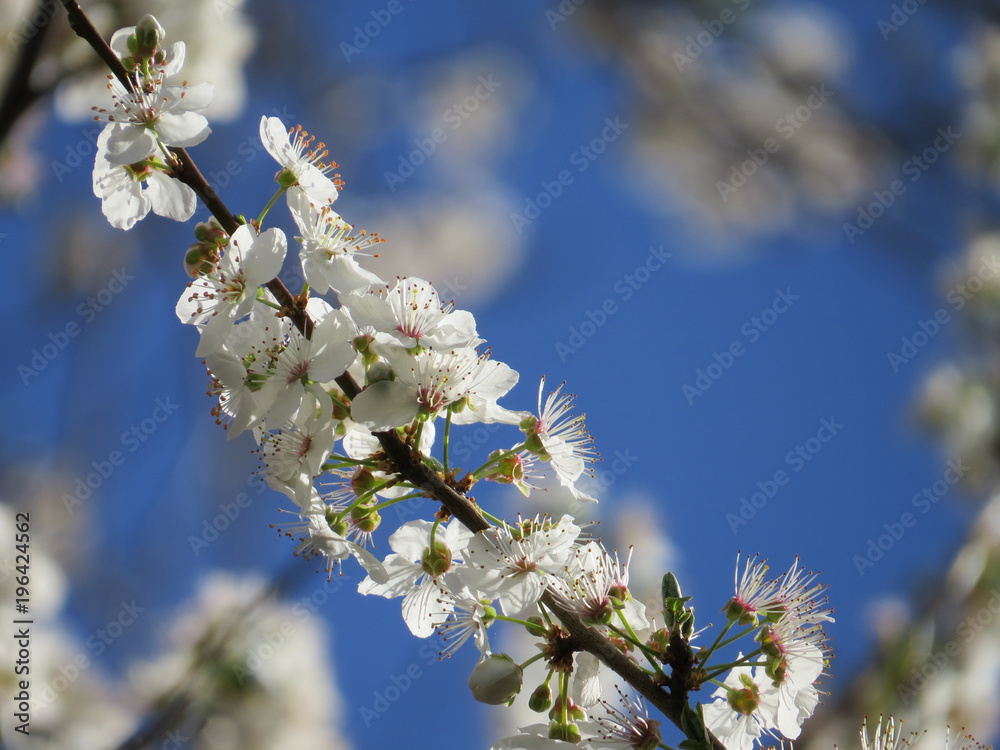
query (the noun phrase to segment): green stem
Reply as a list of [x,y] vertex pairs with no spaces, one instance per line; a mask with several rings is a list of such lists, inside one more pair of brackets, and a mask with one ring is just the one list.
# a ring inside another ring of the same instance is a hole
[[443,460],[444,474],[447,479],[449,473],[449,450],[450,430],[452,422],[452,411],[449,409],[446,417],[443,444]]
[[481,514],[489,521],[498,527],[503,525],[503,521],[492,515],[480,507],[479,509]]
[[372,507],[372,511],[379,511],[394,504],[407,500],[419,497],[423,497],[427,494],[423,491],[418,491],[401,497],[385,501]]
[[266,306],[279,311],[283,309],[281,305],[272,302],[266,299],[263,294],[263,287],[257,287],[257,301]]
[[665,674],[653,655],[653,652],[638,638],[633,629],[624,617],[621,611],[617,611],[619,618],[627,630],[627,634],[623,632],[618,628],[610,624],[607,627],[634,645],[645,657],[652,667],[655,673],[665,676]]
[[520,619],[501,615],[497,615],[495,619],[504,621],[525,626],[533,629],[539,627],[537,623],[532,623],[525,620]]
[[531,664],[543,658],[545,658],[545,654],[543,652],[539,652],[519,665],[523,670]]
[[485,474],[487,469],[498,464],[501,461],[507,457],[514,455],[525,447],[525,443],[523,443],[515,447],[498,455],[495,459],[489,460],[471,473],[472,477],[476,479],[481,479]]
[[257,218],[256,223],[258,230],[263,224],[264,219],[269,211],[279,198],[287,191],[287,187],[280,187],[272,197]]

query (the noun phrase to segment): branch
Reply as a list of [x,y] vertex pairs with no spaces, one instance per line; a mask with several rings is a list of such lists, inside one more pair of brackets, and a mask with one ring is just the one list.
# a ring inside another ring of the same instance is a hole
[[[46,91],[31,87],[30,78],[41,52],[44,36],[50,25],[48,23],[35,28],[36,33],[24,42],[12,71],[0,102],[0,145],[5,142],[17,121]],[[38,0],[32,18],[45,11],[48,4],[47,0]]]
[[[559,616],[578,648],[594,655],[666,716],[671,722],[680,727],[684,698],[673,695],[658,685],[634,662],[598,631],[586,625],[573,613],[561,605],[547,592],[541,601]],[[373,433],[399,474],[407,481],[425,490],[428,496],[442,503],[445,508],[466,527],[476,533],[491,528],[472,500],[448,485],[437,473],[423,463],[419,453],[406,444],[395,431]],[[184,149],[171,149],[180,164],[175,176],[194,190],[228,233],[232,234],[239,226],[238,220],[210,186]],[[61,0],[69,13],[72,28],[94,48],[120,81],[132,91],[133,85],[125,68],[74,0]],[[309,338],[314,323],[277,276],[265,285],[283,307],[289,310],[294,324]],[[347,396],[353,399],[362,389],[350,374],[346,372],[334,379]],[[714,750],[726,750],[725,746],[709,732]]]

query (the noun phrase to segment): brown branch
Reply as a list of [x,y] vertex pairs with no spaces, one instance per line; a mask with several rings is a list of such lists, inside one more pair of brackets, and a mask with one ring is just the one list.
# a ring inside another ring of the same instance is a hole
[[[52,23],[34,26],[35,33],[23,43],[0,102],[0,145],[6,142],[17,121],[46,91],[34,88],[31,84],[31,76],[42,50],[44,37]],[[38,0],[35,11],[30,18],[34,19],[39,13],[43,14],[48,4],[47,0]]]
[[[551,594],[546,593],[541,601],[558,615],[578,648],[594,655],[679,727],[685,699],[675,697],[654,682],[651,677],[601,633],[583,623],[578,616],[558,603]],[[408,482],[424,490],[428,496],[440,502],[460,522],[475,533],[491,528],[473,501],[447,484],[439,475],[422,461],[420,454],[404,442],[395,431],[373,433],[399,474]],[[175,176],[194,190],[228,233],[232,234],[239,226],[238,220],[210,186],[184,149],[171,149],[179,163]],[[70,16],[73,29],[98,52],[122,83],[131,90],[133,85],[126,70],[74,0],[61,0]],[[265,284],[281,305],[288,310],[294,323],[308,338],[311,334],[313,322],[278,277]],[[348,372],[334,379],[347,396],[353,399],[362,389]],[[725,750],[724,744],[710,734],[714,750]]]

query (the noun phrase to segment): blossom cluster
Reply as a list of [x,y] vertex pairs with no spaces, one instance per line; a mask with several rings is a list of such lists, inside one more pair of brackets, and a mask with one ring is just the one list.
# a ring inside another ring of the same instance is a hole
[[[587,466],[596,456],[582,418],[573,414],[573,396],[540,383],[537,413],[512,410],[499,403],[519,381],[518,372],[491,357],[472,314],[442,301],[430,281],[410,276],[388,283],[363,265],[382,239],[356,228],[332,208],[343,186],[323,145],[300,127],[288,129],[277,117],[261,118],[260,141],[277,164],[275,195],[256,218],[227,227],[215,219],[199,223],[183,261],[191,280],[176,303],[176,315],[200,334],[196,355],[204,359],[217,404],[212,411],[231,437],[250,431],[259,446],[268,484],[294,502],[299,520],[284,530],[301,541],[297,552],[324,556],[328,569],[352,556],[366,569],[360,593],[401,599],[403,619],[416,637],[442,636],[447,656],[472,639],[481,655],[468,683],[475,699],[492,704],[511,703],[522,688],[523,666],[544,658],[548,674],[529,697],[529,706],[550,720],[499,742],[496,747],[577,746],[655,748],[662,743],[658,725],[635,698],[621,694],[623,710],[604,701],[601,662],[570,631],[580,622],[638,665],[658,684],[693,693],[711,682],[719,688],[687,731],[707,742],[711,732],[731,750],[750,750],[765,735],[794,739],[819,702],[816,688],[830,657],[823,626],[833,618],[814,576],[795,565],[773,580],[758,560],[748,560],[726,611],[727,624],[715,643],[694,653],[694,616],[672,575],[664,576],[662,628],[629,591],[630,552],[624,563],[570,515],[501,520],[483,511],[485,529],[470,529],[443,507],[432,520],[410,520],[389,535],[390,554],[381,560],[372,553],[372,534],[382,525],[382,509],[409,498],[436,495],[391,458],[385,446],[400,444],[449,490],[464,495],[479,480],[512,485],[528,496],[548,474],[578,500],[595,500],[586,490]],[[93,187],[111,224],[127,230],[150,212],[185,222],[195,214],[195,192],[178,178],[185,169],[186,147],[200,144],[210,132],[203,114],[212,96],[210,84],[165,85],[184,65],[184,44],[162,47],[166,31],[149,15],[113,36],[111,46],[129,75],[109,83],[110,102],[94,111],[107,125],[99,140]],[[507,425],[521,434],[512,446],[493,449],[480,467],[461,473],[448,456],[452,427],[481,423]],[[294,297],[278,278],[290,245],[284,231],[264,223],[282,196],[300,234],[294,237],[305,285]],[[537,640],[538,652],[522,664],[491,650],[488,629],[499,620],[520,624]],[[723,664],[710,662],[720,647],[742,637],[753,638],[755,649]]]

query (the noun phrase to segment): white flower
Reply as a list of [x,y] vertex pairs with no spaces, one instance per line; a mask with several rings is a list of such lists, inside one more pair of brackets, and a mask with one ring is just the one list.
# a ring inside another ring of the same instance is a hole
[[[156,72],[164,78],[168,78],[179,73],[184,64],[186,53],[186,47],[184,41],[177,41],[165,49],[157,43],[157,61],[155,65]],[[136,26],[127,26],[114,32],[108,44],[119,59],[134,58],[133,51],[129,49],[129,38],[136,33]],[[147,14],[140,21],[146,31],[155,29],[160,42],[165,37],[166,32],[154,16]]]
[[[613,707],[608,702],[601,701],[607,712],[607,716],[598,718],[593,722],[594,737],[587,740],[587,744],[593,748],[617,748],[621,750],[654,750],[662,744],[662,738],[659,728],[660,722],[650,719],[646,705],[639,699],[634,699],[618,690],[624,710]],[[590,721],[583,728],[591,730]]]
[[326,204],[317,208],[302,190],[288,193],[288,204],[293,217],[302,234],[300,256],[304,277],[316,293],[322,294],[332,289],[340,295],[359,294],[374,286],[384,283],[379,277],[359,266],[355,258],[365,249],[384,241],[375,234],[368,234],[363,231],[352,235],[354,227],[346,222]]
[[565,570],[550,580],[549,586],[554,595],[566,606],[582,617],[588,625],[608,625],[616,613],[635,630],[641,630],[649,627],[644,605],[632,598],[628,591],[629,573],[628,569],[631,558],[631,550],[624,566],[620,563],[616,551],[613,558],[598,542],[591,541],[582,547],[576,549]]
[[484,341],[477,336],[475,319],[469,311],[453,310],[451,304],[443,305],[431,283],[416,277],[399,278],[394,288],[348,298],[343,301],[359,328],[370,328],[386,336],[376,337],[381,344],[395,343],[407,349],[419,346],[440,349],[474,348]]
[[176,313],[181,322],[199,325],[202,336],[195,356],[203,357],[216,351],[225,341],[236,321],[249,313],[255,304],[258,287],[274,278],[279,272],[286,250],[285,235],[277,228],[269,229],[257,236],[249,225],[241,225],[232,236],[225,252],[215,272],[191,281],[176,305]]
[[714,702],[703,706],[705,725],[729,750],[751,750],[763,732],[773,735],[776,726],[771,719],[777,712],[777,695],[769,680],[753,680],[751,667],[741,666],[731,670],[725,681],[725,687],[721,687],[713,693]]
[[917,733],[911,733],[907,736],[902,734],[902,722],[895,720],[891,715],[884,724],[881,718],[875,728],[873,736],[869,739],[867,727],[867,716],[863,721],[862,727],[859,733],[861,742],[862,750],[905,750],[912,746],[917,737]]
[[[413,634],[418,637],[429,637],[453,609],[453,598],[442,598],[443,577],[458,563],[473,534],[454,518],[448,525],[438,525],[422,520],[407,522],[390,536],[389,543],[394,552],[385,559],[383,566],[387,574],[387,580],[379,582],[370,577],[360,583],[359,592],[366,595],[378,595],[387,598],[403,596],[402,611],[404,620]],[[434,551],[430,549],[431,532],[436,526]],[[433,576],[430,571],[436,569],[437,573]]]
[[545,590],[549,575],[563,568],[568,561],[581,530],[569,515],[564,515],[556,525],[549,518],[521,521],[515,526],[506,525],[477,533],[469,543],[465,565],[458,572],[459,577],[472,589],[479,591],[490,597],[498,597],[504,614],[509,617],[521,617],[536,612],[539,598]]
[[526,446],[541,459],[550,463],[561,485],[569,490],[574,497],[581,500],[596,501],[594,497],[576,487],[576,481],[584,474],[586,462],[594,462],[593,440],[585,428],[583,415],[575,418],[571,413],[575,396],[561,393],[563,383],[542,402],[545,377],[540,381],[538,401],[538,419],[531,417],[523,421],[522,428],[526,434]]
[[487,630],[497,616],[495,610],[488,604],[489,600],[478,597],[466,587],[458,594],[442,591],[442,596],[446,599],[450,599],[452,610],[446,621],[436,627],[446,644],[443,654],[451,657],[470,637],[474,635],[477,648],[484,655],[490,652],[489,640]]
[[398,379],[394,381],[381,381],[370,385],[355,398],[352,405],[352,417],[371,431],[383,431],[408,424],[419,415],[437,415],[442,409],[454,405],[462,408],[453,414],[453,422],[460,424],[476,422],[517,424],[522,417],[521,413],[509,411],[497,405],[496,400],[507,393],[517,381],[518,374],[503,363],[490,360],[486,355],[479,357],[469,350],[438,352],[431,350],[413,356],[401,351],[392,354],[389,358]]
[[135,91],[129,91],[115,78],[110,76],[109,88],[112,98],[111,109],[95,108],[96,119],[108,122],[107,159],[116,164],[131,164],[141,161],[159,149],[159,145],[185,148],[202,143],[211,132],[205,117],[197,112],[209,107],[214,91],[212,84],[203,83],[192,86],[165,85],[161,75],[151,79],[135,78]]
[[491,746],[490,750],[576,750],[581,746],[571,742],[548,738],[549,724],[540,724],[519,728],[520,734],[507,737],[500,739]]
[[738,553],[736,570],[734,576],[740,576],[734,583],[735,591],[734,597],[727,603],[725,610],[729,619],[737,621],[743,625],[755,624],[763,617],[775,610],[777,602],[776,598],[777,582],[767,578],[768,567],[766,562],[755,557],[747,559],[741,576],[740,574],[739,554]]
[[[231,439],[242,433],[260,417],[256,395],[267,376],[269,358],[264,352],[285,337],[286,319],[260,315],[255,308],[246,320],[238,323],[233,327],[225,343],[215,352],[204,358],[212,379],[210,392],[219,397],[219,404],[211,410],[218,424],[222,424],[227,431],[227,439]],[[277,329],[277,333],[271,333],[269,326]],[[230,418],[231,422],[223,423],[226,417]]]
[[95,164],[92,180],[94,194],[102,200],[102,211],[113,227],[128,230],[147,215],[151,209],[158,215],[178,221],[187,221],[194,214],[197,203],[196,195],[191,188],[148,163],[147,158],[153,156],[154,152],[150,151],[128,164],[113,164],[108,158],[108,142],[113,130],[109,125],[98,137]]
[[318,416],[315,410],[311,410],[307,417],[289,425],[288,429],[268,434],[262,444],[268,482],[290,482],[296,475],[303,474],[313,479],[321,474],[321,467],[331,453],[335,440],[334,427],[331,419]]
[[[328,154],[321,142],[313,149],[314,138],[299,126],[288,131],[279,118],[263,116],[260,123],[260,136],[263,146],[282,168],[275,177],[279,184],[290,185],[288,193],[289,202],[296,192],[301,192],[314,202],[322,205],[333,202],[338,196],[337,183],[325,174],[337,166],[321,161]],[[289,136],[294,132],[294,140]]]
[[300,507],[300,515],[303,523],[297,527],[289,527],[289,533],[297,529],[306,535],[296,550],[296,554],[303,554],[307,556],[313,551],[328,557],[331,562],[339,561],[349,556],[354,556],[367,572],[368,578],[377,583],[386,583],[390,577],[379,560],[362,546],[347,539],[333,531],[327,516],[328,508],[315,488],[310,488],[307,499]]
[[349,321],[340,311],[334,310],[327,314],[313,329],[311,338],[307,339],[297,328],[290,329],[285,345],[274,356],[267,380],[263,384],[258,395],[261,417],[273,425],[280,425],[297,413],[307,392],[314,395],[324,413],[331,408],[330,398],[321,385],[341,375],[355,359],[356,354],[351,343],[354,330]]

